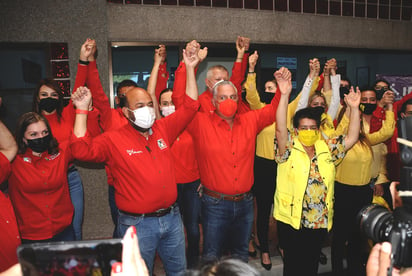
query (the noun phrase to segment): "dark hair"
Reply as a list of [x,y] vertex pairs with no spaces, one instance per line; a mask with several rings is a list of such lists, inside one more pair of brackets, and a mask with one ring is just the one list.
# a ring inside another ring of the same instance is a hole
[[126,79],[122,81],[118,84],[116,91],[116,94],[119,95],[120,89],[124,87],[138,87],[137,83],[132,80],[128,79]]
[[379,79],[375,81],[373,87],[374,87],[378,84],[376,83],[383,82],[389,87],[390,86],[388,82],[386,80],[382,79]]
[[349,89],[351,87],[351,83],[350,79],[345,76],[341,76],[341,81],[347,81],[349,85]]
[[58,95],[58,105],[56,109],[56,111],[58,118],[59,123],[62,116],[62,112],[64,107],[63,96],[63,94],[58,83],[54,80],[49,78],[45,78],[40,81],[37,86],[34,94],[33,95],[32,107],[32,111],[36,113],[41,114],[41,110],[39,108],[39,101],[40,101],[39,97],[40,89],[43,85],[48,87],[54,90]]
[[27,149],[27,145],[23,142],[24,135],[29,125],[40,121],[44,122],[51,136],[50,143],[48,149],[48,154],[54,154],[58,153],[58,143],[52,134],[50,126],[47,120],[41,115],[37,113],[33,112],[29,112],[20,116],[17,125],[15,134],[18,147],[18,154],[24,154]]
[[407,110],[406,109],[407,105],[412,105],[412,99],[410,99],[408,100],[402,104],[400,111],[398,112],[403,113]]
[[254,268],[248,264],[237,259],[227,259],[219,262],[212,263],[204,265],[201,269],[197,270],[190,270],[185,273],[186,276],[208,276],[212,275],[217,276],[257,276],[261,274]]
[[162,95],[167,92],[173,92],[173,89],[169,88],[166,88],[162,90],[159,95],[158,102],[160,105]]
[[374,88],[375,87],[368,86],[364,86],[360,88],[361,93],[367,91],[371,91],[375,93],[376,96],[376,92]]
[[320,110],[316,108],[309,107],[300,110],[296,112],[293,118],[293,124],[294,128],[298,128],[300,123],[300,120],[305,118],[315,120],[316,122],[317,127],[319,128],[321,123],[321,114],[322,114]]

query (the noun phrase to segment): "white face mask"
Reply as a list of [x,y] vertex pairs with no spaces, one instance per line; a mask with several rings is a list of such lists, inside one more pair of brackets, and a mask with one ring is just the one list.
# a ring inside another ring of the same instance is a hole
[[165,106],[161,107],[161,112],[164,117],[166,117],[170,115],[175,112],[175,106],[173,105],[168,105],[170,106]]
[[136,120],[132,121],[135,125],[143,129],[149,129],[153,124],[155,120],[155,112],[153,107],[144,106],[135,110],[133,110],[127,109],[132,112],[133,112],[135,119]]

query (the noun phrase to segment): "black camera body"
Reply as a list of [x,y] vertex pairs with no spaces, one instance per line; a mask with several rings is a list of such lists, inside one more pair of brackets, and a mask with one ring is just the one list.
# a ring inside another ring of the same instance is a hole
[[359,216],[361,230],[367,235],[367,237],[378,243],[386,241],[390,242],[392,245],[392,257],[394,266],[399,268],[402,267],[412,267],[412,215],[411,211],[404,207],[395,208],[393,214],[384,207],[376,204],[373,204],[362,209]]
[[[374,204],[363,208],[358,215],[358,219],[361,230],[365,233],[367,237],[378,243],[386,241],[390,242],[392,246],[392,262],[395,267],[412,267],[412,196],[403,196],[401,195],[403,206],[397,208],[392,212],[381,206]],[[412,149],[404,145],[400,145],[401,157],[404,166],[401,169],[401,179],[399,187],[399,191],[410,191],[412,194]],[[399,120],[398,131],[399,129],[399,137],[404,138],[408,140],[412,140],[412,116],[404,119]]]

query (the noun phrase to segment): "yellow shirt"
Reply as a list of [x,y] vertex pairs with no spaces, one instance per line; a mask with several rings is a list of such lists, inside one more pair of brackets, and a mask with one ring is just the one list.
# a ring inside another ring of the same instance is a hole
[[[264,128],[257,136],[256,145],[256,155],[263,158],[274,160],[274,149],[275,127],[275,123]],[[249,73],[245,84],[246,92],[246,98],[252,110],[262,109],[266,104],[260,101],[259,94],[256,87],[256,75],[254,72],[253,74]],[[288,130],[292,124],[292,119],[300,97],[300,93],[288,106],[288,112],[287,116]]]
[[[360,186],[368,184],[373,176],[372,173],[372,168],[373,156],[371,148],[362,144],[358,141],[347,153],[341,164],[337,168],[335,181],[349,185]],[[391,111],[386,111],[386,119],[383,123],[381,128],[379,131],[369,134],[369,126],[364,119],[363,123],[366,133],[366,137],[371,145],[375,145],[383,142],[390,138],[393,134],[395,124],[394,121],[394,113]],[[342,120],[341,124],[347,122]]]

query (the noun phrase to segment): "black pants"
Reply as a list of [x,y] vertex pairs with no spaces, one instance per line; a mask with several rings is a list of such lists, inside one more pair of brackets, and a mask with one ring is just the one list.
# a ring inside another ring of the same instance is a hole
[[357,220],[357,216],[360,210],[365,206],[369,205],[372,201],[373,191],[369,185],[358,186],[346,185],[335,181],[335,196],[334,213],[332,235],[332,267],[333,275],[345,275],[343,268],[343,263],[345,248],[347,243],[347,258],[348,270],[347,275],[364,275],[365,271],[362,258],[364,254],[367,240],[365,236],[361,233],[359,223]]
[[256,198],[257,210],[257,234],[260,244],[261,252],[265,253],[269,253],[268,235],[269,231],[269,221],[271,214],[271,209],[274,199],[274,195],[276,186],[277,164],[274,160],[272,160],[255,156],[254,171],[254,184],[253,191]]
[[317,275],[320,253],[325,238],[327,234],[327,229],[311,229],[302,227],[301,229],[297,230],[293,228],[289,225],[279,221],[277,223],[279,238],[282,244],[284,255],[284,261],[283,276],[297,276],[306,275],[304,276]]

